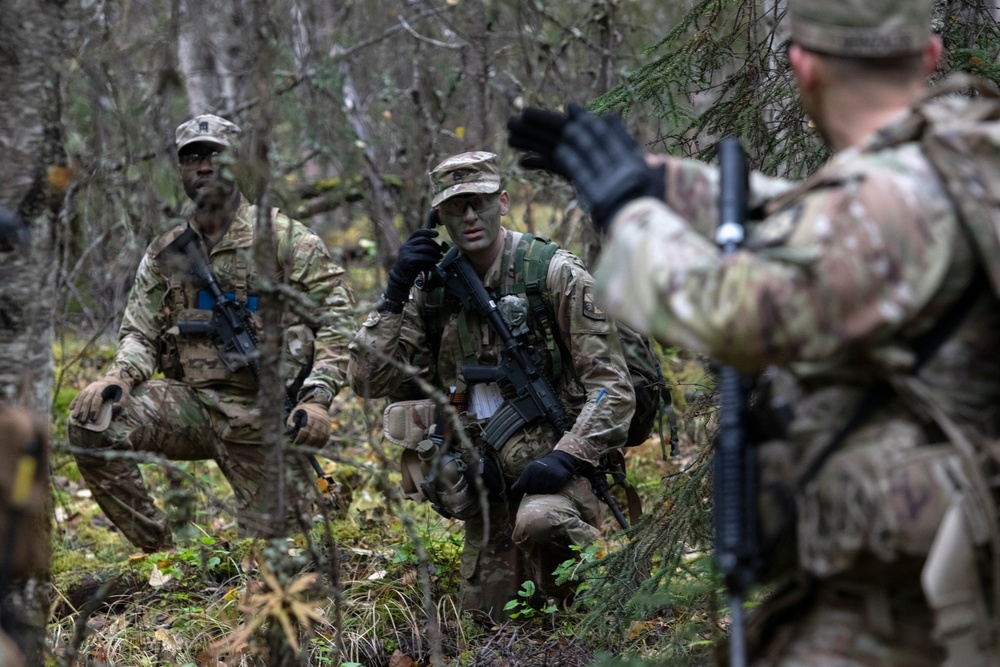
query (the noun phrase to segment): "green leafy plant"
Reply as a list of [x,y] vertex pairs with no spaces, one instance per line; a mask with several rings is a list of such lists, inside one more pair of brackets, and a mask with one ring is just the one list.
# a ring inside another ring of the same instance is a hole
[[537,590],[534,582],[528,580],[523,582],[521,588],[518,592],[518,599],[512,599],[504,606],[505,611],[517,610],[509,615],[514,619],[523,618],[527,619],[532,618],[539,614],[551,614],[557,611],[558,607],[551,602],[547,602],[540,607],[537,608],[531,604]]

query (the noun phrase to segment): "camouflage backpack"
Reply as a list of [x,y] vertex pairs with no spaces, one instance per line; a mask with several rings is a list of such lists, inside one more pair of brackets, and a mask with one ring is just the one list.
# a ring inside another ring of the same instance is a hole
[[[671,406],[671,398],[658,358],[647,337],[616,321],[619,336],[635,394],[635,411],[630,424],[625,446],[637,446],[649,439],[658,417],[666,413],[670,421],[671,445],[676,447],[676,427]],[[548,239],[525,233],[514,250],[515,274],[521,281],[504,289],[509,294],[525,294],[529,306],[541,328],[553,366],[553,374],[557,376],[561,373],[563,359],[569,356],[563,346],[554,315],[547,298],[546,282],[549,263],[560,246]],[[429,292],[425,305],[424,317],[432,349],[437,348],[443,324],[440,317],[445,296],[443,286]]]
[[[915,108],[923,125],[914,129],[926,156],[938,172],[959,212],[963,225],[971,236],[994,292],[1000,296],[1000,215],[1000,93],[990,82],[959,73],[931,91],[931,96]],[[979,94],[972,98],[952,95],[972,88]]]

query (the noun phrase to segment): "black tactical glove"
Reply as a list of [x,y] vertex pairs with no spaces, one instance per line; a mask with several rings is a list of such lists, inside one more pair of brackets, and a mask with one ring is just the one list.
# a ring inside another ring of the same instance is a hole
[[616,116],[596,117],[578,105],[570,104],[567,108],[569,119],[563,129],[560,141],[554,152],[555,160],[576,186],[581,203],[590,213],[595,223],[605,232],[619,209],[634,199],[646,196],[664,199],[664,184],[663,169],[654,169],[647,166],[642,149],[628,132],[620,118]]
[[392,302],[405,303],[408,297],[410,289],[419,273],[437,263],[444,255],[440,244],[434,240],[438,235],[438,231],[431,229],[419,229],[413,233],[399,249],[397,261],[389,272],[387,287],[384,294],[386,300]]
[[509,132],[508,143],[511,147],[530,153],[520,158],[519,163],[523,168],[549,171],[564,177],[569,177],[555,160],[554,153],[560,141],[563,128],[569,119],[566,114],[542,109],[529,107],[522,110],[521,115],[508,119],[507,126]]
[[567,482],[575,476],[582,466],[582,462],[570,454],[555,450],[542,458],[528,464],[512,487],[513,492],[522,492],[526,494],[555,494]]

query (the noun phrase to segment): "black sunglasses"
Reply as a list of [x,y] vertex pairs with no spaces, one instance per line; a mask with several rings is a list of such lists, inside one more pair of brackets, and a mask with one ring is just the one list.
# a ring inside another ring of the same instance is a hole
[[189,152],[179,155],[179,161],[181,165],[186,166],[196,165],[206,160],[212,161],[221,154],[221,151],[214,150],[210,151],[195,151]]

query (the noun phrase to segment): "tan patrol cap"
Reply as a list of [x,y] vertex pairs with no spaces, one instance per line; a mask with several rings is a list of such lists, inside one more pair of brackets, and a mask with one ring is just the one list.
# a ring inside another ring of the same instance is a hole
[[788,0],[788,10],[790,18],[792,41],[810,50],[836,56],[863,57],[888,57],[919,53],[929,42],[933,0]]
[[223,118],[209,114],[194,117],[176,128],[176,143],[178,153],[186,145],[198,142],[212,143],[227,147],[233,146],[236,142],[241,131],[237,125]]
[[497,162],[497,155],[491,152],[476,151],[463,153],[447,158],[429,172],[433,195],[431,206],[437,206],[446,199],[464,193],[493,193],[501,190],[501,182]]

